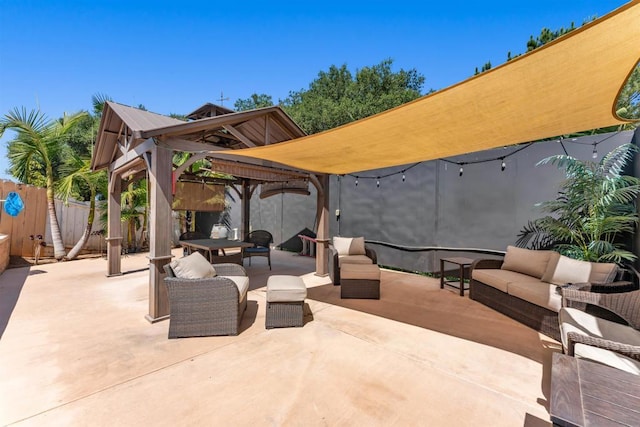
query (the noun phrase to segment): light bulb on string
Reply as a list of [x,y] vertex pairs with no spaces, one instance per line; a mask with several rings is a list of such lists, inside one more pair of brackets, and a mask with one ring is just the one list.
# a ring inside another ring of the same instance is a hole
[[377,177],[376,184],[379,189],[380,186],[380,177]]
[[402,182],[405,182],[406,177],[405,176],[404,172],[402,175]]
[[358,179],[356,176],[355,183],[356,188],[358,185]]
[[502,159],[501,166],[501,171],[504,171],[506,168],[506,164],[504,160],[505,159]]
[[461,164],[459,171],[459,175],[460,177],[463,176],[463,171],[464,173],[463,167]]
[[594,159],[596,159],[598,155],[597,148],[597,144],[594,144],[593,148],[592,157]]

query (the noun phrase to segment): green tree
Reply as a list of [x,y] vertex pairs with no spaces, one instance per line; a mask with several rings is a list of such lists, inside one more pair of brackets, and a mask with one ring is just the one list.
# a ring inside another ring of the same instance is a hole
[[243,99],[239,99],[234,103],[234,107],[236,111],[243,111],[273,106],[273,101],[271,95],[253,93],[249,98]]
[[83,185],[89,189],[89,195],[88,199],[90,203],[88,217],[86,226],[82,235],[78,241],[65,257],[69,260],[75,259],[79,253],[86,244],[91,234],[96,212],[96,201],[99,189],[107,187],[107,177],[105,171],[95,172],[90,170],[91,157],[82,158],[72,150],[68,150],[68,156],[63,168],[64,177],[59,182],[57,189],[58,194],[66,204],[70,198],[78,193],[78,186]]
[[[65,114],[62,118],[52,121],[47,119],[45,115],[38,110],[33,110],[29,112],[24,108],[20,109],[16,108],[3,117],[0,121],[0,136],[8,129],[15,130],[16,138],[8,143],[8,154],[11,174],[24,183],[44,186],[46,190],[49,219],[54,249],[54,256],[58,261],[65,256],[65,250],[55,209],[55,188],[57,176],[54,172],[54,162],[58,161],[67,136],[86,115],[83,111],[69,116]],[[40,182],[35,182],[38,175],[44,180],[44,185]]]
[[627,234],[634,232],[638,222],[635,202],[640,192],[640,179],[622,174],[626,165],[631,159],[637,148],[631,144],[625,144],[611,151],[600,162],[582,161],[567,155],[557,155],[542,160],[538,165],[553,164],[565,171],[566,179],[562,184],[557,199],[539,204],[543,211],[550,214],[531,222],[520,232],[517,244],[521,246],[546,247],[553,248],[565,255],[575,259],[597,262],[617,262],[632,261],[636,258],[634,254],[626,249],[621,242]]
[[321,71],[316,79],[310,84],[308,89],[291,92],[281,104],[285,110],[304,131],[310,134],[326,130],[387,110],[420,97],[425,78],[414,69],[406,71],[402,69],[396,72],[392,71],[393,60],[387,59],[376,65],[357,70],[355,76],[349,71],[346,65],[339,67],[332,65],[327,72]]

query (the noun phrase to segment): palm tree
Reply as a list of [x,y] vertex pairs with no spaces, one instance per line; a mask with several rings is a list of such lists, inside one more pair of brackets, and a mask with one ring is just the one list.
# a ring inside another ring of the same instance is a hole
[[579,160],[570,156],[562,155],[553,156],[542,160],[539,164],[553,164],[565,170],[566,179],[561,186],[558,197],[554,200],[541,203],[542,210],[551,214],[530,222],[519,234],[518,245],[525,246],[530,243],[539,248],[553,248],[565,255],[575,259],[598,262],[615,262],[632,261],[636,258],[634,254],[626,249],[621,241],[624,236],[634,232],[639,220],[635,205],[636,200],[640,192],[640,179],[632,176],[623,175],[625,165],[631,160],[636,149],[633,144],[624,144],[611,151],[599,163]]
[[54,257],[59,261],[66,255],[55,208],[54,190],[56,181],[53,164],[59,160],[59,154],[65,143],[65,138],[73,128],[87,113],[82,112],[71,115],[66,114],[60,119],[51,121],[42,113],[38,110],[32,110],[28,112],[24,107],[20,109],[16,108],[0,119],[0,137],[6,129],[14,130],[17,134],[16,138],[8,143],[8,156],[10,163],[10,169],[13,175],[22,182],[46,187],[48,213],[54,249]]
[[80,251],[86,244],[90,236],[95,217],[96,203],[96,198],[98,193],[98,189],[104,187],[107,178],[104,171],[96,172],[91,171],[90,166],[91,158],[82,158],[70,149],[62,170],[64,177],[59,182],[57,189],[58,195],[67,203],[69,198],[78,192],[78,185],[81,183],[88,187],[90,193],[89,198],[90,204],[87,222],[85,229],[81,237],[75,245],[66,256],[66,259],[71,260],[76,258]]

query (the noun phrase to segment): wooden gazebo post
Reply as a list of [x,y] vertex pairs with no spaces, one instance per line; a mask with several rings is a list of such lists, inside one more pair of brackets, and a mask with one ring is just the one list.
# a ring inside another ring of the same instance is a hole
[[121,268],[122,234],[121,227],[121,185],[122,179],[119,173],[114,171],[110,173],[109,180],[108,213],[108,235],[106,239],[107,247],[107,258],[108,262],[107,277],[122,275]]
[[317,209],[316,218],[317,228],[316,239],[317,243],[316,252],[316,276],[328,276],[328,266],[327,262],[328,256],[329,232],[329,175],[316,175],[317,180],[312,181],[317,188]]
[[149,257],[150,262],[149,269],[149,314],[145,317],[151,322],[156,322],[169,316],[169,308],[167,291],[163,283],[164,273],[164,265],[169,262],[172,256],[171,252],[172,208],[172,150],[164,147],[155,145],[150,152],[150,158],[146,158],[149,169],[149,186],[150,196],[149,219],[150,238]]

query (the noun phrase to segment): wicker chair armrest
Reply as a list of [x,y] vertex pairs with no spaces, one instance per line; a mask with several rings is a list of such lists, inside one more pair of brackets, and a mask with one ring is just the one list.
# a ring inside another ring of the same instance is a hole
[[637,288],[634,283],[630,281],[616,281],[616,282],[597,284],[591,284],[590,291],[598,293],[620,293],[633,291]]
[[620,293],[600,293],[583,291],[567,288],[562,288],[562,305],[566,307],[568,301],[581,302],[601,307],[614,313],[624,320],[633,328],[640,330],[640,291],[636,291]]
[[470,268],[471,270],[478,269],[500,269],[503,263],[503,260],[499,259],[477,259],[472,263]]
[[612,351],[630,358],[640,361],[640,346],[636,346],[613,341],[597,337],[588,336],[574,332],[567,333],[568,347],[568,353],[571,357],[575,355],[575,344],[582,344]]
[[371,259],[373,264],[377,264],[377,254],[374,249],[366,245],[365,246],[365,255]]
[[237,287],[233,281],[225,277],[217,276],[211,278],[193,279],[189,279],[170,277],[165,277],[164,281],[169,291],[170,295],[178,297],[185,296],[191,298],[203,297],[204,298],[213,298],[217,300],[234,299],[239,300],[239,292]]
[[213,266],[216,271],[217,276],[246,276],[248,275],[245,268],[239,264],[229,263],[222,263],[218,264],[213,264]]

